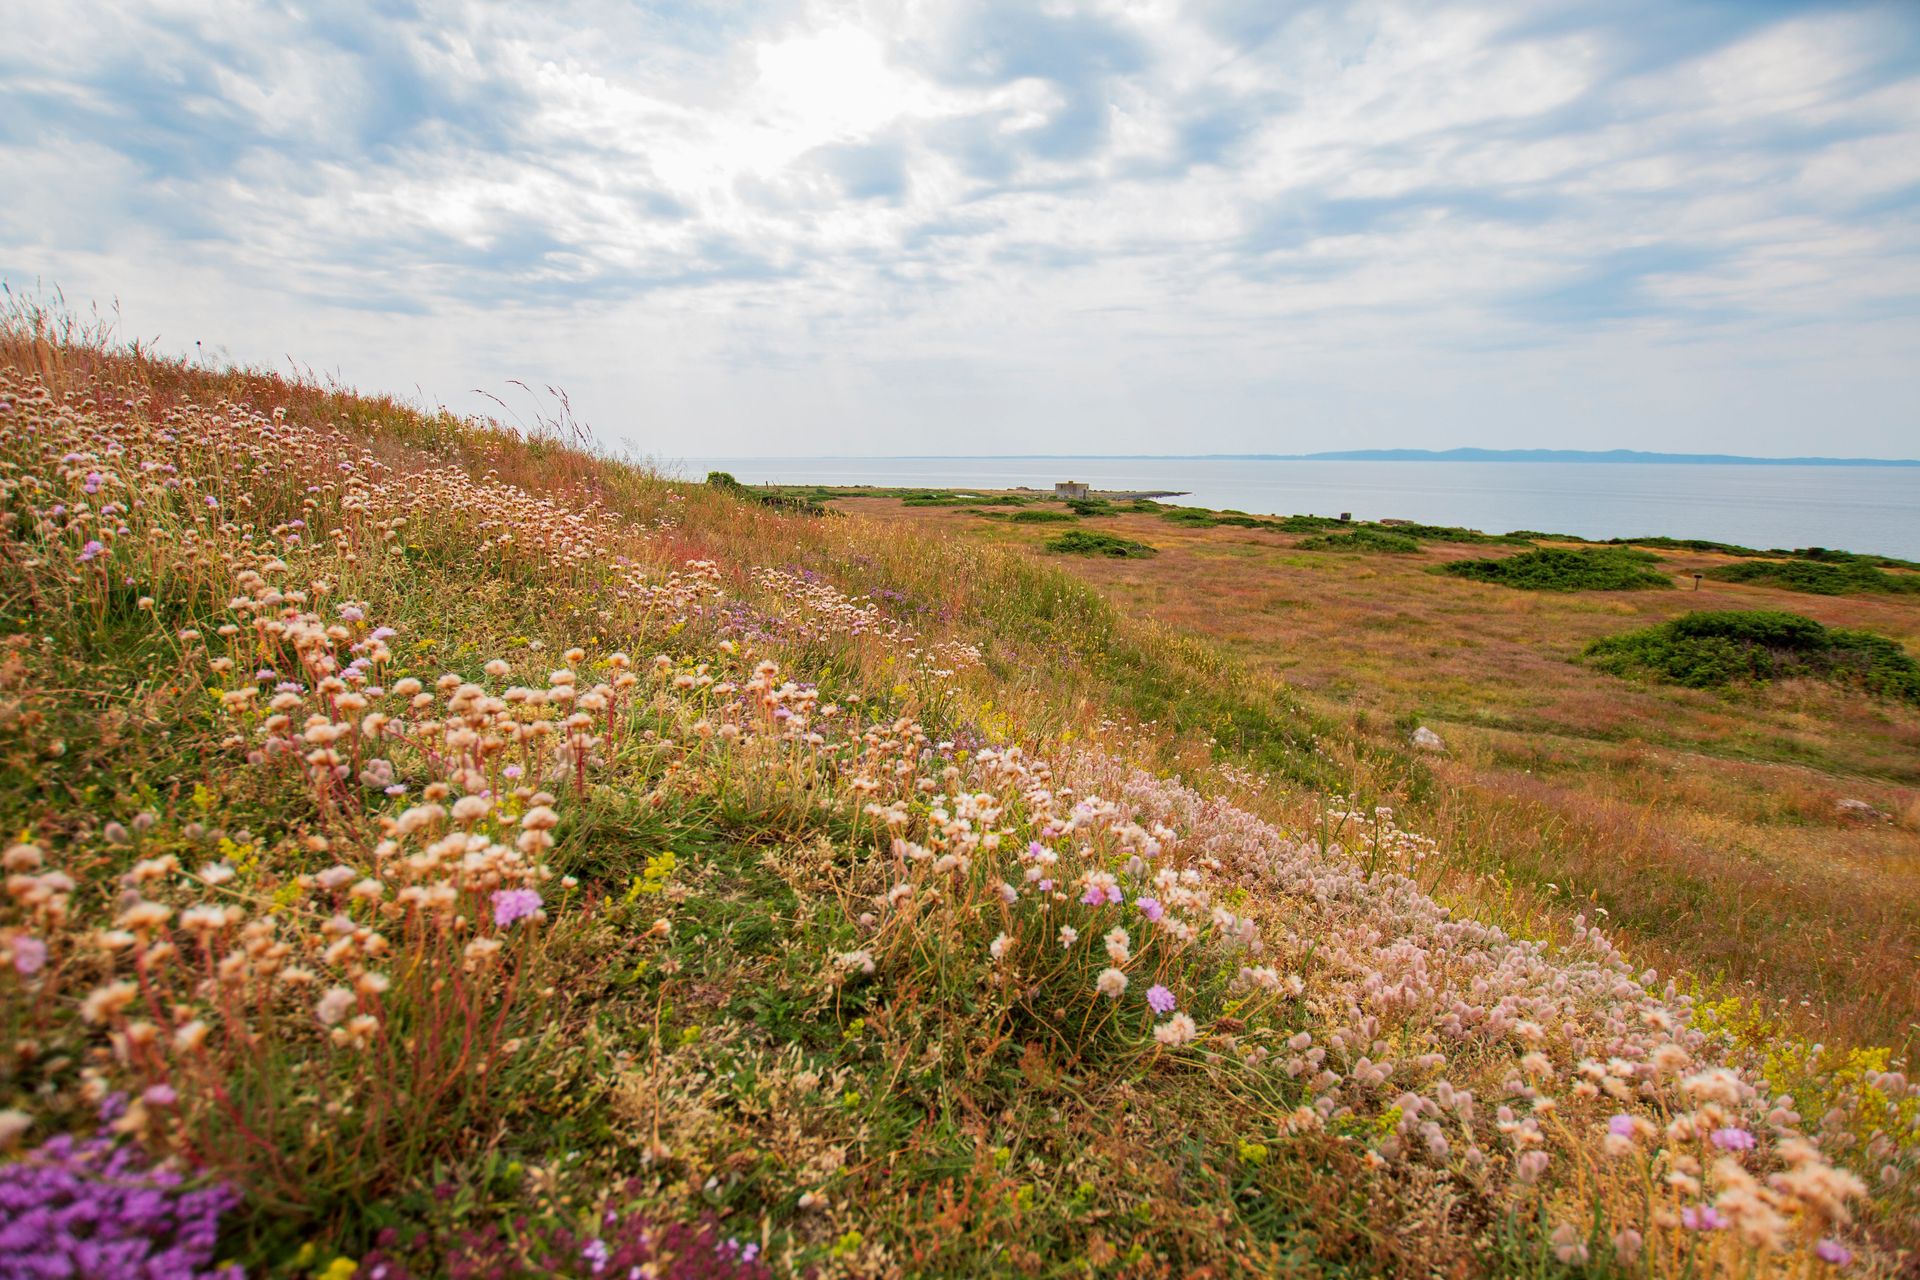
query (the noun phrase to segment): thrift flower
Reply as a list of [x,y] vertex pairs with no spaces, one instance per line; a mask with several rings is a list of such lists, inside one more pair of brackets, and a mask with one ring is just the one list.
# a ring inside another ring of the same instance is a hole
[[1681,1214],[1682,1225],[1689,1230],[1705,1232],[1718,1229],[1726,1225],[1726,1219],[1717,1209],[1709,1205],[1686,1207]]
[[1100,994],[1114,1000],[1118,1000],[1126,988],[1129,980],[1126,974],[1117,968],[1109,967],[1101,972],[1096,981],[1096,988]]
[[1071,949],[1078,937],[1078,931],[1070,925],[1062,925],[1059,932],[1059,944],[1062,949]]
[[1755,1147],[1756,1139],[1752,1133],[1744,1129],[1736,1127],[1723,1127],[1713,1131],[1711,1138],[1712,1144],[1724,1150],[1736,1151],[1749,1150]]
[[38,972],[43,968],[47,957],[47,946],[42,940],[29,936],[18,936],[12,940],[13,960],[14,967],[20,975],[29,976]]
[[1849,1265],[1853,1259],[1851,1251],[1838,1241],[1828,1238],[1823,1238],[1814,1246],[1814,1253],[1819,1259],[1834,1266],[1843,1268]]
[[1196,1038],[1198,1031],[1194,1020],[1186,1013],[1176,1013],[1165,1022],[1155,1027],[1154,1036],[1161,1044],[1171,1047],[1176,1047],[1187,1044]]
[[1164,907],[1158,899],[1152,897],[1142,896],[1135,899],[1135,905],[1150,922],[1157,923],[1161,920],[1164,914]]
[[1176,999],[1172,992],[1164,985],[1156,984],[1150,988],[1146,994],[1146,1000],[1150,1008],[1157,1014],[1165,1014],[1173,1011],[1176,1006]]

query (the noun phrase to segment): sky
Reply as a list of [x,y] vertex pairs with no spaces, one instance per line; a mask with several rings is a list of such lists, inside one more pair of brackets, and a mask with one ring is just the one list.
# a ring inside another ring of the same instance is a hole
[[1615,447],[1776,455],[1920,457],[1920,3],[1796,3],[1789,0],[1465,0],[1339,4],[1294,0],[735,0],[719,3],[0,0],[0,280],[119,318],[119,334],[196,358],[311,370],[356,385],[531,424],[559,388],[605,446],[652,457],[1293,452],[1372,447]]

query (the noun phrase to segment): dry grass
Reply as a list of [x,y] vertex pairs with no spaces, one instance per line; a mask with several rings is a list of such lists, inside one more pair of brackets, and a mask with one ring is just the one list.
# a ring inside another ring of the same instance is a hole
[[[1474,876],[1506,877],[1549,899],[1602,909],[1650,961],[1671,961],[1784,1002],[1819,1035],[1912,1047],[1920,1030],[1920,988],[1911,980],[1920,951],[1920,712],[1806,681],[1733,696],[1616,680],[1575,661],[1588,641],[1702,609],[1786,609],[1830,625],[1874,630],[1920,648],[1920,602],[1898,597],[1825,597],[1708,581],[1691,591],[1689,575],[1727,558],[1690,552],[1662,556],[1683,589],[1601,595],[1525,593],[1428,574],[1430,564],[1486,554],[1483,547],[1432,545],[1420,557],[1346,557],[1297,551],[1300,536],[1231,528],[1189,529],[1142,514],[1100,519],[1099,526],[1160,548],[1152,560],[1068,562],[1120,607],[1218,643],[1256,672],[1284,679],[1316,709],[1345,722],[1362,739],[1394,743],[1414,719],[1444,736],[1450,755],[1432,762],[1439,787],[1405,810],[1415,826],[1438,839],[1456,867]],[[971,520],[962,512],[871,499],[840,503],[877,519],[905,520],[1010,543],[1039,541],[1030,531]],[[1840,799],[1862,799],[1892,819],[1866,822],[1838,809]]]

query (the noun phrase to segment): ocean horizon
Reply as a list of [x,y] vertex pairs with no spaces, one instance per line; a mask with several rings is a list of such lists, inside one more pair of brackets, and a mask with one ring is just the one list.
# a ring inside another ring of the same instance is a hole
[[1822,547],[1920,560],[1920,467],[1890,463],[1703,462],[1380,460],[1232,457],[1008,455],[953,457],[711,457],[662,460],[663,469],[697,481],[711,470],[726,470],[745,483],[1050,489],[1056,481],[1083,481],[1101,490],[1176,491],[1188,505],[1265,515],[1351,513],[1356,520],[1405,519],[1499,533],[1527,530],[1592,538],[1659,536],[1705,539],[1765,549]]

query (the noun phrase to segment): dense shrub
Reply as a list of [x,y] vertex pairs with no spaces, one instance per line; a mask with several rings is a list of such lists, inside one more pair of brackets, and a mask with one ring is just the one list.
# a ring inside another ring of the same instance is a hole
[[1422,548],[1417,540],[1399,533],[1367,528],[1361,528],[1345,533],[1330,533],[1307,538],[1296,545],[1303,550],[1356,552],[1380,554],[1418,554]]
[[1723,687],[1732,683],[1806,677],[1862,687],[1877,695],[1920,703],[1920,664],[1895,641],[1869,632],[1830,628],[1806,617],[1781,611],[1708,611],[1695,613],[1652,627],[1598,640],[1587,647],[1586,655],[1597,668],[1622,676],[1642,676],[1698,688]]
[[1040,509],[1031,509],[1012,512],[977,512],[984,518],[1020,523],[1059,523],[1076,521],[1077,517],[1073,513]]
[[808,515],[826,515],[830,512],[816,497],[800,492],[791,492],[745,485],[730,473],[723,471],[710,471],[705,481],[709,487],[728,493],[733,496],[779,510]]
[[1458,561],[1435,567],[1435,572],[1522,589],[1554,591],[1672,589],[1671,578],[1658,570],[1659,558],[1651,553],[1618,548],[1538,549],[1503,558]]
[[1075,529],[1049,540],[1045,545],[1046,549],[1054,553],[1124,558],[1141,558],[1157,554],[1156,549],[1137,541],[1099,532]]
[[1834,562],[1804,559],[1789,561],[1758,560],[1718,566],[1706,571],[1706,576],[1718,581],[1772,586],[1804,593],[1834,595],[1865,592],[1884,593],[1920,593],[1920,575],[1888,573],[1861,560]]

